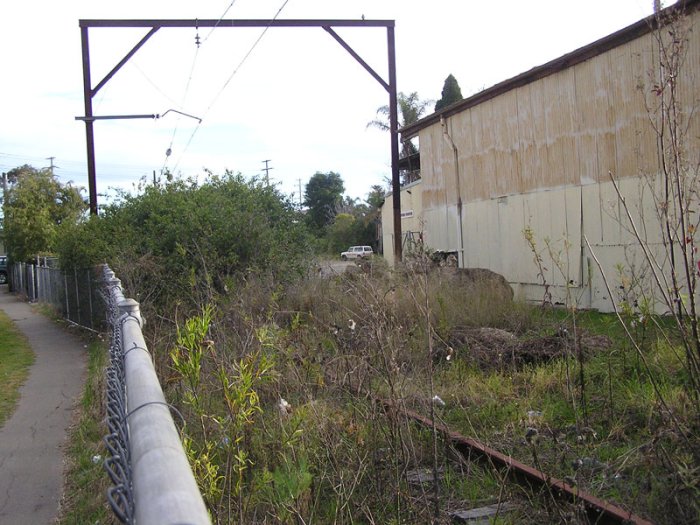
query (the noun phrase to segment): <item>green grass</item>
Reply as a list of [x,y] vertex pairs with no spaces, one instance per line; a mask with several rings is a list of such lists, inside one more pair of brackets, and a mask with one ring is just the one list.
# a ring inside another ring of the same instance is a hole
[[34,355],[25,337],[15,326],[10,319],[4,312],[0,311],[0,428],[9,419],[15,408],[19,398],[19,389],[27,377],[30,365],[34,362]]
[[102,465],[105,458],[106,451],[101,438],[107,433],[104,423],[104,371],[108,355],[106,344],[94,340],[88,346],[88,375],[80,406],[78,417],[75,424],[71,427],[67,452],[67,482],[61,504],[59,524],[92,523],[108,524],[117,522],[106,502],[106,491],[109,485],[109,479]]
[[[667,318],[653,319],[634,335],[645,335],[637,353],[614,315],[583,311],[532,308],[522,304],[471,305],[468,290],[434,275],[425,293],[422,274],[386,278],[357,273],[336,278],[310,281],[271,300],[264,288],[247,284],[243,294],[219,304],[212,352],[205,354],[200,397],[213,415],[222,403],[219,382],[206,370],[217,370],[223,357],[232,361],[261,345],[275,357],[276,380],[256,388],[262,411],[243,442],[252,459],[247,484],[252,497],[242,510],[252,523],[254,515],[285,516],[293,508],[308,522],[426,523],[430,520],[432,484],[416,487],[403,478],[406,471],[432,468],[434,449],[430,430],[389,414],[360,395],[362,388],[428,416],[433,393],[445,401],[434,413],[452,429],[589,492],[664,524],[697,522],[699,496],[697,421],[683,360]],[[498,518],[499,523],[552,523],[581,511],[573,505],[553,504],[548,490],[530,491],[505,482],[505,472],[494,471],[486,462],[460,459],[438,438],[437,461],[445,475],[439,490],[442,511],[512,500],[518,508]],[[295,486],[286,469],[304,459],[313,478],[312,486],[284,503],[257,488],[275,472]],[[585,397],[581,395],[579,355],[574,325],[584,336]],[[474,327],[490,328],[483,348],[468,338]],[[522,359],[496,329],[507,331],[521,343],[516,349],[533,360]],[[278,414],[277,403],[283,396],[294,408],[291,416]],[[174,392],[183,392],[182,380],[170,386]],[[438,335],[428,340],[426,322]],[[204,426],[183,409],[193,425]],[[246,343],[239,345],[231,334],[239,334]],[[213,458],[225,469],[224,456]],[[154,355],[167,356],[167,346]],[[220,518],[232,511],[222,507]]]
[[[567,386],[567,363],[563,357],[544,364],[505,371],[480,371],[470,369],[458,360],[450,364],[438,366],[435,378],[436,389],[448,403],[444,417],[453,428],[469,436],[474,436],[528,464],[534,464],[532,447],[523,440],[527,429],[532,426],[540,430],[536,446],[539,468],[558,478],[575,477],[578,485],[600,497],[628,505],[636,511],[659,519],[668,512],[675,520],[684,517],[669,499],[661,496],[664,490],[680,492],[686,502],[697,494],[697,471],[684,467],[694,463],[693,449],[699,444],[692,440],[690,447],[681,440],[665,407],[659,400],[659,393],[677,421],[686,428],[692,428],[694,415],[686,390],[687,378],[684,373],[681,348],[670,346],[652,327],[645,333],[641,356],[630,344],[616,318],[608,314],[582,312],[576,318],[577,325],[588,335],[605,335],[611,339],[611,345],[591,353],[584,362],[586,408],[581,406],[578,360],[574,351],[567,361],[571,386]],[[540,331],[544,332],[565,324],[571,329],[571,314],[561,309],[543,317]],[[579,458],[593,459],[602,467],[600,471],[576,470],[571,466]],[[529,409],[542,412],[536,419],[528,417]],[[662,454],[666,464],[656,460]],[[691,505],[686,514],[693,515]],[[681,481],[681,473],[688,471]]]

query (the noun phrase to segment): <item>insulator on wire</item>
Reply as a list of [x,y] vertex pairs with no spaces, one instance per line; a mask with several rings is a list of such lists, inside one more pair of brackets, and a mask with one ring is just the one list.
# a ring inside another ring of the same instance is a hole
[[198,48],[199,48],[201,44],[201,40],[199,34],[197,33],[195,37],[195,43],[197,47]]

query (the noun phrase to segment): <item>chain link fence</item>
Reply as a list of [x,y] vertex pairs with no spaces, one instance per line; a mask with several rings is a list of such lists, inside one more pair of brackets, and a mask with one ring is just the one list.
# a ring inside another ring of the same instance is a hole
[[101,268],[102,289],[112,333],[110,348],[110,365],[107,371],[107,421],[109,432],[104,439],[110,454],[104,464],[113,484],[108,493],[108,501],[117,518],[123,523],[211,525],[211,521],[181,443],[179,432],[171,415],[172,406],[167,403],[156,374],[152,359],[141,330],[143,323],[138,302],[124,296],[120,281],[108,267]]
[[24,296],[31,302],[38,302],[50,305],[63,318],[77,325],[95,331],[103,330],[106,326],[107,313],[104,301],[100,293],[103,277],[103,266],[94,268],[67,270],[60,269],[56,258],[39,258],[39,264],[15,263],[9,267],[8,276],[10,291]]
[[107,500],[117,519],[123,523],[211,525],[211,521],[182,445],[179,432],[171,415],[171,410],[177,412],[165,399],[141,330],[143,322],[137,302],[124,296],[120,281],[106,265],[82,270],[61,270],[56,259],[42,257],[37,264],[17,263],[8,268],[10,292],[25,296],[29,301],[47,304],[69,322],[94,331],[111,331],[110,362],[106,372],[106,420],[108,431],[104,443],[109,453],[103,465],[113,484],[107,491]]

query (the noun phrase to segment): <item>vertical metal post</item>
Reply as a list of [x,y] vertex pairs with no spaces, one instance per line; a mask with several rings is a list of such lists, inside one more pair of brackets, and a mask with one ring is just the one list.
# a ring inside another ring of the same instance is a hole
[[78,279],[77,268],[74,268],[74,283],[76,303],[76,310],[77,318],[76,323],[79,324],[81,323],[81,316],[80,295],[79,290]]
[[42,301],[43,284],[42,286],[43,272],[41,266],[41,259],[37,256],[36,277],[36,300],[40,302]]
[[397,90],[395,48],[395,40],[394,27],[387,27],[387,38],[389,77],[389,93],[390,97],[389,106],[392,173],[392,177],[394,240],[394,247],[395,261],[401,263],[402,259],[401,204],[399,170],[398,125]]
[[68,294],[68,289],[67,272],[63,272],[64,282],[64,289],[65,299],[66,309],[66,313],[65,315],[67,319],[70,319],[70,310]]
[[96,216],[98,211],[97,204],[95,153],[93,120],[89,117],[93,117],[92,99],[93,95],[92,91],[89,50],[88,27],[81,27],[82,64],[83,70],[83,80],[85,115],[86,136],[87,154],[87,163],[90,213]]
[[35,300],[35,266],[31,263],[28,267],[27,277],[28,275],[27,284],[27,295],[30,303]]
[[91,272],[88,268],[86,271],[87,279],[88,294],[89,306],[89,314],[90,328],[94,328],[93,323],[94,316],[93,309],[92,297],[91,280]]
[[60,311],[61,307],[60,284],[60,277],[61,275],[60,270],[52,269],[52,285],[54,290],[53,295],[52,301],[57,311]]

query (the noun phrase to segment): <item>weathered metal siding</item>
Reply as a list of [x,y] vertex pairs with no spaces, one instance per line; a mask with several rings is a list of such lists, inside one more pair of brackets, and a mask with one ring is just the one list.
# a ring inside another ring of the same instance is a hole
[[[422,181],[418,181],[401,189],[401,209],[402,215],[401,224],[403,238],[416,238],[422,233],[423,229],[422,202]],[[384,257],[388,264],[393,266],[395,261],[394,251],[393,214],[393,195],[389,194],[386,198],[381,210],[382,230],[382,239],[384,250]],[[405,216],[409,211],[411,216]]]
[[[567,293],[574,294],[581,305],[609,309],[609,295],[584,239],[589,241],[608,278],[618,279],[616,265],[639,265],[642,259],[610,177],[618,180],[640,230],[653,246],[661,240],[651,187],[660,189],[657,135],[652,125],[658,98],[652,90],[658,68],[658,46],[653,32],[574,66],[509,91],[450,116],[444,124],[458,150],[461,198],[463,202],[464,266],[485,267],[503,274],[521,296],[531,299],[542,298],[542,280],[523,232],[530,227],[545,261],[544,279],[553,286],[554,299],[564,301]],[[459,246],[458,199],[452,148],[439,122],[419,131],[426,244],[433,249],[456,251]],[[696,77],[700,71],[700,31],[692,30],[683,72],[681,108],[693,118],[688,127],[689,156],[696,159],[700,148],[700,83]],[[700,16],[697,11],[688,20],[694,25]]]
[[[545,134],[544,141],[547,160],[547,171],[543,174],[542,183],[538,188],[550,188],[565,185],[578,184],[580,180],[578,175],[579,155],[576,145],[575,86],[574,72],[571,68],[556,75],[545,77],[541,82],[541,88],[544,94],[545,104],[543,119],[545,123]],[[539,142],[543,137],[538,137]]]

